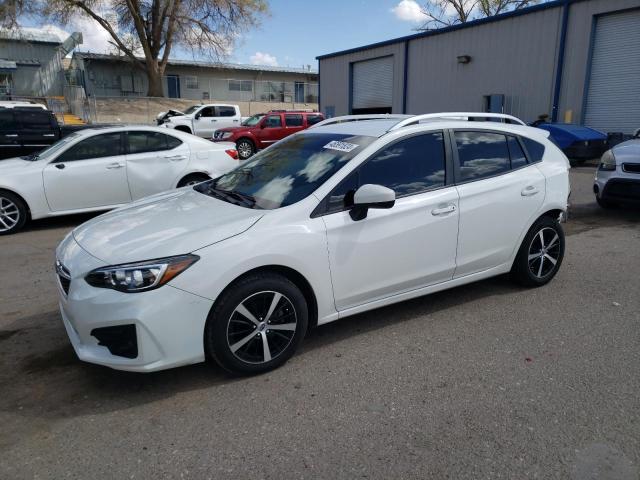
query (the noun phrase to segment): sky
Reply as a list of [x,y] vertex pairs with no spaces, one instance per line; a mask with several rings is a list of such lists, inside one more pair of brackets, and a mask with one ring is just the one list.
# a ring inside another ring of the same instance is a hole
[[[317,69],[316,56],[415,33],[415,28],[422,24],[425,19],[416,0],[269,0],[270,15],[262,19],[260,25],[239,35],[226,60],[235,63],[297,67],[311,65],[311,69]],[[62,29],[55,25],[43,25],[36,20],[27,20],[23,25],[56,32],[63,37],[75,30],[83,32],[84,42],[79,50],[106,53],[112,48],[107,44],[110,36],[91,20],[86,19],[73,22]],[[174,49],[172,58],[193,59],[193,53]]]

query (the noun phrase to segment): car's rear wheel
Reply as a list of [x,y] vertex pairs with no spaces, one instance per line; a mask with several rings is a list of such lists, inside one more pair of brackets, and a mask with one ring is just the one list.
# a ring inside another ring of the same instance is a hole
[[236,149],[241,160],[245,160],[252,156],[255,152],[255,148],[253,144],[250,140],[246,139],[240,139],[236,144]]
[[177,188],[188,186],[192,186],[205,181],[210,180],[210,177],[204,174],[193,174],[186,176],[178,182]]
[[514,262],[511,273],[514,280],[524,286],[533,287],[545,285],[556,275],[562,263],[565,247],[565,236],[561,225],[556,219],[546,216],[537,220],[525,237]]
[[26,204],[18,196],[6,191],[0,191],[0,235],[5,235],[14,233],[21,229],[27,221],[28,211]]
[[213,358],[227,371],[242,374],[256,374],[276,368],[286,362],[295,352],[307,331],[308,317],[307,303],[304,296],[298,287],[285,277],[274,273],[256,273],[243,278],[225,290],[210,313],[205,330],[205,349],[208,355]]

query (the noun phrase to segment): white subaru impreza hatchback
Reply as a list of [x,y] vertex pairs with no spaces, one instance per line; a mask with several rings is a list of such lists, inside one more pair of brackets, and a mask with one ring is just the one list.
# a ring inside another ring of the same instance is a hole
[[152,371],[214,359],[225,369],[239,373],[257,373],[279,366],[292,356],[310,326],[511,271],[514,280],[531,287],[548,283],[559,270],[564,254],[564,236],[560,221],[566,211],[569,191],[568,160],[541,130],[506,122],[465,121],[442,114],[413,117],[353,118],[335,119],[280,141],[232,171],[207,182],[147,198],[98,217],[74,229],[58,247],[56,262],[62,319],[79,359],[123,370]]

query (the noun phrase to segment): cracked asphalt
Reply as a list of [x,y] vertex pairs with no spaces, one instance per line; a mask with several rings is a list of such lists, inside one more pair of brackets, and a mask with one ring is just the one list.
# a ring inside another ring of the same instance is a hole
[[370,312],[314,329],[294,358],[275,372],[248,378],[231,378],[213,365],[203,364],[150,374],[123,373],[77,361],[58,316],[52,264],[54,247],[71,228],[90,217],[80,216],[35,222],[28,231],[0,239],[0,479],[109,479],[113,478],[272,479],[324,478],[417,479],[515,478],[639,480],[640,460],[640,209],[601,210],[590,193],[594,164],[572,169],[572,207],[567,228],[567,253],[561,271],[551,284],[536,290],[521,289],[500,277]]

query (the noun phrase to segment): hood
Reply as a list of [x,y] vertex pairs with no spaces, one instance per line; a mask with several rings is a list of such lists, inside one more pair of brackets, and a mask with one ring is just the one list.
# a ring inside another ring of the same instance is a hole
[[0,160],[0,174],[7,173],[11,171],[20,170],[26,167],[34,164],[34,162],[29,160],[25,160],[21,158],[17,157],[15,158],[4,159]]
[[82,248],[95,257],[109,264],[126,263],[189,253],[208,245],[216,243],[246,231],[264,215],[263,211],[250,209],[231,204],[194,191],[191,186],[186,188],[149,197],[95,218],[81,225],[73,231],[74,238]]
[[184,116],[184,113],[180,111],[171,109],[166,112],[162,112],[156,116],[157,120],[163,120],[176,116]]
[[640,139],[634,139],[621,143],[613,147],[612,150],[615,157],[617,163],[640,163]]

